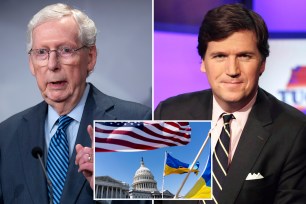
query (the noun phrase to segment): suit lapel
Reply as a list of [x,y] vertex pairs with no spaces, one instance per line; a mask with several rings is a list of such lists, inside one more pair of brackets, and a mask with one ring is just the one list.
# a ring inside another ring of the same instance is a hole
[[[19,133],[20,137],[17,142],[19,143],[19,151],[24,171],[24,178],[26,182],[27,187],[32,198],[34,203],[45,203],[48,201],[46,180],[41,166],[39,160],[34,158],[31,152],[34,147],[41,147],[44,152],[45,146],[45,134],[44,129],[45,119],[47,111],[47,104],[43,102],[32,109],[29,113],[24,116],[22,125],[19,129]],[[44,156],[42,159],[44,160]]]
[[[93,125],[93,120],[97,119],[102,120],[114,120],[117,118],[112,115],[108,114],[108,110],[112,109],[114,105],[111,100],[106,97],[92,85],[91,85],[90,89],[84,109],[82,117],[80,124],[76,141],[76,144],[80,144],[90,147],[92,142],[91,141],[88,133],[87,132],[87,125]],[[78,172],[78,167],[75,163],[76,152],[74,148],[70,161],[66,181],[61,200],[62,203],[76,203],[78,196],[81,192],[83,188],[88,187],[90,188],[85,190],[89,193],[93,193],[88,184],[86,185],[87,180],[85,178],[82,174]],[[76,196],[70,196],[74,194]]]
[[252,168],[270,135],[268,127],[272,122],[271,117],[269,110],[269,105],[268,100],[260,88],[258,95],[256,103],[251,111],[246,124],[243,131],[236,150],[229,170],[227,178],[223,186],[224,189],[223,192],[226,192],[222,197],[221,203],[234,203],[245,180],[249,172],[250,173],[259,173],[257,172],[251,172]]

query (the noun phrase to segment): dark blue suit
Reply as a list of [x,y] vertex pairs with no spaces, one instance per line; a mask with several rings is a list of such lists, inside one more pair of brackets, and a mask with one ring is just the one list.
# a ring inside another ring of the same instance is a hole
[[[0,124],[0,203],[30,203],[37,204],[48,203],[47,184],[38,160],[34,158],[31,154],[33,147],[39,146],[46,152],[46,146],[44,128],[48,105],[44,102],[33,107],[15,115]],[[124,101],[104,94],[97,89],[91,84],[90,89],[84,109],[77,136],[76,143],[85,146],[91,146],[91,141],[87,132],[87,126],[93,123],[93,119],[106,120],[134,120],[151,119],[151,110],[148,108],[136,103]],[[78,173],[78,167],[74,164],[76,153],[74,149],[71,157],[66,180],[61,200],[62,204],[77,203],[81,204],[88,203],[93,203],[93,192],[85,178],[81,173]]]

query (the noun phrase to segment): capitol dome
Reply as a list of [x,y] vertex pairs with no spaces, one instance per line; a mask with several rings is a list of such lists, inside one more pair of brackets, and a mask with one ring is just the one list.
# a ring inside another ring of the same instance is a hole
[[133,181],[132,188],[135,190],[152,192],[153,191],[157,191],[157,183],[154,179],[154,177],[150,170],[146,167],[145,168],[144,162],[142,157],[140,168],[135,172],[135,175]]

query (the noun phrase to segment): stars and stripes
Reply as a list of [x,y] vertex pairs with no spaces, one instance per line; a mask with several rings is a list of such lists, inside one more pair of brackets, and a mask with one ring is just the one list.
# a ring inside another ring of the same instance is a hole
[[95,122],[95,152],[113,152],[118,151],[123,152],[136,151],[151,150],[164,147],[175,146],[187,145],[190,141],[191,129],[188,122],[157,122],[148,121],[144,122]]

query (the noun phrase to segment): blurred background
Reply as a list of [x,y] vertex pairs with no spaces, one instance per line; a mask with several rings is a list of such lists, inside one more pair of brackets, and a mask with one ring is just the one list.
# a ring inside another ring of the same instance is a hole
[[240,3],[260,14],[264,19],[268,27],[270,35],[270,55],[267,59],[265,73],[261,76],[259,84],[262,88],[268,91],[281,100],[297,108],[306,113],[306,11],[306,1],[302,0],[268,0],[175,0],[154,0],[154,107],[156,107],[161,100],[183,93],[201,90],[210,88],[205,74],[200,72],[201,59],[197,53],[197,37],[200,25],[207,11],[218,6],[229,3]]
[[[88,81],[91,82],[104,93],[126,100],[138,102],[146,105],[152,107],[152,8],[152,0],[102,0],[98,1],[90,0],[85,1],[81,0],[64,0],[61,2],[72,6],[85,12],[96,24],[98,30],[97,41],[98,57],[95,71],[89,76]],[[51,4],[58,3],[58,0],[29,0],[25,1],[15,0],[6,0],[0,2],[0,57],[1,61],[0,88],[0,122],[12,115],[21,111],[38,103],[42,100],[35,78],[31,75],[28,64],[28,56],[26,48],[26,36],[27,24],[34,14],[47,5]]]

